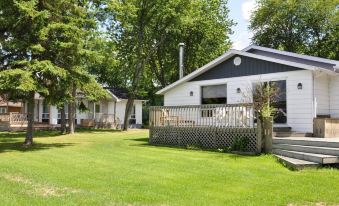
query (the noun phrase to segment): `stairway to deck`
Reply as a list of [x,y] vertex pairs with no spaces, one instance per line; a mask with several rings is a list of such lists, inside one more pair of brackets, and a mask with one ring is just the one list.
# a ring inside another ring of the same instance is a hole
[[0,121],[0,131],[8,131],[10,126],[9,123],[10,122],[6,122]]
[[301,169],[307,167],[319,167],[325,165],[335,164],[339,164],[339,138],[328,138],[294,137],[274,137],[273,140],[273,152],[279,160],[287,165],[296,169]]
[[276,137],[312,137],[313,134],[311,133],[307,133],[295,132],[291,130],[291,127],[274,127],[273,130],[273,136]]

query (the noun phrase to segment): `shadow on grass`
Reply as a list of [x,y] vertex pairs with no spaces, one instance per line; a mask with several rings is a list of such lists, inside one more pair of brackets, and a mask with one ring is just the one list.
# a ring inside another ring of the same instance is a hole
[[121,132],[121,130],[111,129],[101,129],[85,128],[77,128],[76,131],[76,133],[93,133],[108,132],[113,132],[111,133]]
[[[22,131],[18,132],[0,132],[0,142],[7,141],[13,141],[7,139],[20,138],[24,138],[26,133],[25,131]],[[35,131],[34,134],[34,138],[40,138],[53,137],[65,135],[66,134],[61,134],[60,131],[56,130],[45,130],[43,131]],[[91,133],[110,132],[120,132],[120,130],[106,129],[93,129],[79,128],[81,129],[76,129],[76,133]]]
[[44,150],[54,148],[61,148],[76,145],[73,143],[52,143],[48,144],[44,143],[34,143],[32,146],[28,147],[24,147],[22,142],[7,142],[3,143],[4,142],[0,143],[0,153],[12,151],[29,152],[41,150]]
[[[72,143],[40,143],[34,142],[32,146],[28,147],[24,147],[23,144],[25,137],[26,132],[0,132],[0,153],[12,151],[28,152],[53,148],[60,148],[75,145]],[[53,137],[62,136],[63,134],[56,130],[51,130],[53,131],[36,131],[33,133],[33,141],[35,140],[34,139],[45,138],[49,138]]]
[[[0,132],[0,142],[7,141],[5,140],[16,138],[24,138],[26,133],[24,132]],[[32,134],[34,134],[34,138],[41,138],[52,137],[64,135],[57,131],[36,131]]]
[[148,143],[149,142],[149,138],[137,138],[133,139],[125,139],[131,141],[144,142]]
[[246,158],[256,157],[258,155],[253,154],[237,152],[224,152],[220,151],[217,149],[211,149],[196,147],[183,146],[171,145],[155,144],[151,144],[148,142],[149,138],[139,138],[135,139],[126,139],[131,141],[144,142],[140,144],[133,144],[129,146],[133,146],[142,147],[148,148],[146,147],[153,148],[161,148],[174,150],[181,151],[190,151],[203,152],[215,154],[224,154],[228,157],[233,159]]

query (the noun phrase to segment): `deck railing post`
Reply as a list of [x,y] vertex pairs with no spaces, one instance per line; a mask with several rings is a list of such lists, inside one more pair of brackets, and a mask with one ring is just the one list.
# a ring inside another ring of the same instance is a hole
[[267,117],[269,118],[265,118],[263,123],[264,133],[264,152],[267,153],[271,153],[272,151],[273,133],[273,117]]
[[257,120],[257,144],[256,142],[257,146],[256,144],[257,148],[257,153],[261,153],[262,149],[262,127],[261,123],[262,124],[260,120],[258,118]]
[[150,107],[149,110],[149,127],[153,126],[152,125],[152,107]]

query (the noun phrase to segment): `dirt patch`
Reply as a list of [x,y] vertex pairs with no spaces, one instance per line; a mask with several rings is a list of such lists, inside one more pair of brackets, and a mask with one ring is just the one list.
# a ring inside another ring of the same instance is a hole
[[73,193],[78,193],[81,191],[71,188],[65,187],[61,188],[46,184],[37,183],[31,180],[18,175],[8,174],[1,174],[0,172],[0,178],[2,178],[8,181],[17,183],[25,185],[30,187],[30,189],[26,191],[25,192],[31,195],[36,195],[46,197],[52,197],[50,196],[58,197],[65,196],[65,195],[70,193],[75,194]]

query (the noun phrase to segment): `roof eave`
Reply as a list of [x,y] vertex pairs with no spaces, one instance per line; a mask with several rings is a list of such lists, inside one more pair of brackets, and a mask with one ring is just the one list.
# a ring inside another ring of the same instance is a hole
[[115,102],[119,102],[122,100],[120,99],[115,95],[108,89],[105,90],[111,95],[111,97],[115,100],[117,101]]
[[166,93],[169,90],[183,83],[188,81],[201,74],[219,64],[235,55],[241,55],[249,57],[263,60],[286,65],[312,71],[322,71],[332,75],[336,73],[336,72],[327,69],[308,65],[300,63],[291,62],[274,58],[264,56],[246,52],[244,51],[233,50],[229,50],[228,52],[218,58],[198,69],[190,74],[179,80],[156,92],[157,95],[162,95]]
[[338,64],[338,61],[324,58],[312,56],[295,53],[291,52],[283,51],[275,49],[264,47],[252,44],[252,45],[249,46],[243,49],[242,51],[247,52],[252,49],[254,49],[269,52],[283,55],[288,56],[304,59],[312,61],[320,62],[330,64]]

